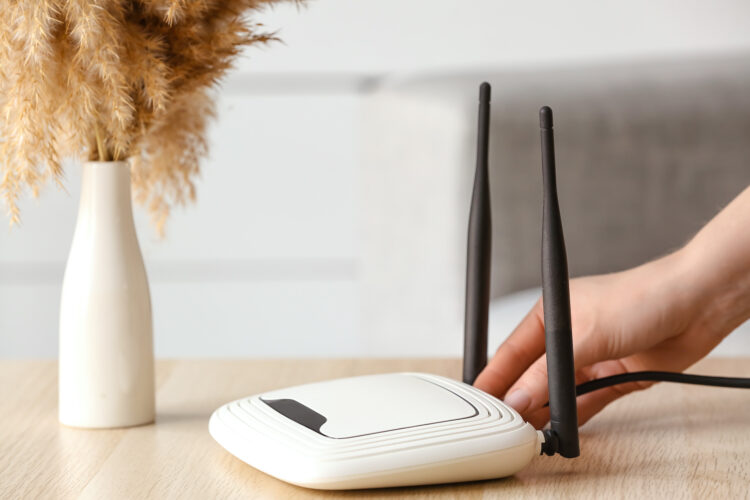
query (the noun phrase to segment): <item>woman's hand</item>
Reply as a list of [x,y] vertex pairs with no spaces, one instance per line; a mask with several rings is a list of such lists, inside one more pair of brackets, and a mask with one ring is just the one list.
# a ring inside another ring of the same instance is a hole
[[[750,239],[745,228],[740,235],[727,234],[726,230],[750,227],[736,224],[737,219],[750,219],[750,190],[749,188],[712,221],[683,249],[653,262],[619,273],[575,279],[570,284],[572,330],[577,384],[594,379],[622,373],[647,370],[682,371],[706,355],[730,332],[750,316]],[[476,387],[503,399],[538,429],[549,420],[547,375],[541,298],[500,348],[475,382]],[[579,424],[583,424],[612,401],[630,392],[650,386],[651,382],[635,382],[604,388],[577,398]]]

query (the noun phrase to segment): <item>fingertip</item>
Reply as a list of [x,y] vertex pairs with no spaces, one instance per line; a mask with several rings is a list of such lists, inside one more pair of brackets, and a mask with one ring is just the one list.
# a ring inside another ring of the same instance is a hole
[[503,397],[510,388],[544,352],[544,330],[542,318],[540,312],[540,299],[537,302],[508,337],[500,346],[485,368],[478,376],[474,383],[474,386],[497,397]]
[[531,397],[526,389],[520,388],[509,393],[506,397],[504,401],[506,404],[514,409],[520,414],[522,414],[528,410],[531,405],[532,401]]
[[489,394],[499,398],[503,396],[507,390],[508,382],[503,373],[499,373],[490,365],[489,365],[483,369],[474,381],[473,386]]
[[476,388],[482,390],[482,391],[493,395],[491,379],[488,380],[488,378],[485,374],[486,370],[485,368],[476,378],[472,385]]
[[546,356],[542,356],[533,363],[508,390],[508,400],[515,402],[521,400],[521,398],[528,398],[528,403],[524,409],[518,413],[527,413],[536,411],[544,407],[548,399],[548,386],[546,364]]

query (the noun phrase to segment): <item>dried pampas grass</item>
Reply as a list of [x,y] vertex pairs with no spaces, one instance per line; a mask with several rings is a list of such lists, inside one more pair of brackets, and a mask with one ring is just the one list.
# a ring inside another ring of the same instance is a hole
[[47,179],[62,183],[61,159],[65,157],[104,161],[128,159],[132,164],[134,197],[149,210],[158,229],[162,230],[171,205],[184,203],[195,198],[194,180],[199,172],[199,159],[207,153],[205,133],[208,120],[214,116],[214,105],[208,93],[224,75],[243,46],[274,40],[273,34],[265,32],[260,24],[252,22],[247,15],[277,0],[0,0],[0,109],[2,116],[0,123],[0,189],[12,223],[19,221],[18,198],[27,187],[35,197]]

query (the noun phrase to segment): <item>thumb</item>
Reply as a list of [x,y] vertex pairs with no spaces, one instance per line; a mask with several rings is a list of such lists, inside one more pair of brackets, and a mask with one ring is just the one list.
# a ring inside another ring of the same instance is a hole
[[[513,385],[508,391],[504,400],[506,404],[512,407],[524,417],[544,407],[549,402],[547,359],[546,354],[536,360]],[[574,361],[575,371],[578,376],[580,368],[591,365],[606,356],[606,347],[596,340],[595,335],[587,338],[574,342]]]
[[516,410],[521,416],[525,417],[531,413],[543,407],[548,400],[548,378],[546,362],[546,354],[537,359],[512,386],[508,391],[505,397],[504,402]]

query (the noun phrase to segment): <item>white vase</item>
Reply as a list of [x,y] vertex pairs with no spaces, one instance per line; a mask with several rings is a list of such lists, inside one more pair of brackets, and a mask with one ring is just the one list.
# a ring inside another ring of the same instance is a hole
[[154,420],[154,368],[151,303],[146,273],[135,230],[132,212],[129,163],[125,162],[88,162],[83,165],[82,187],[77,221],[63,282],[60,311],[59,366],[59,420],[65,425],[88,428],[124,427],[149,423]]

